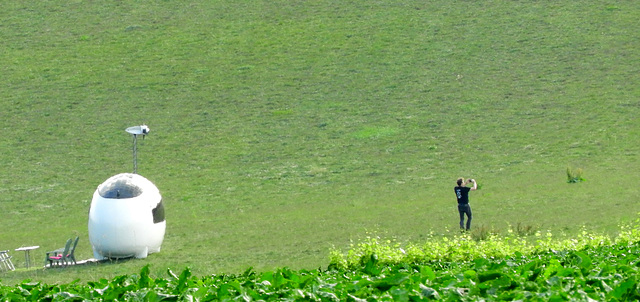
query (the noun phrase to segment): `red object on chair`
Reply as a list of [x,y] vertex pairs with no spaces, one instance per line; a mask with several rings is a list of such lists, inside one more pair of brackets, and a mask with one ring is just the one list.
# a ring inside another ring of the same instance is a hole
[[[65,245],[64,249],[54,250],[56,251],[51,251],[46,253],[46,260],[47,262],[48,260],[50,268],[54,263],[57,265],[66,265],[66,257],[62,256],[68,254],[71,246],[72,240],[73,239],[68,239]],[[58,252],[62,252],[61,254]]]

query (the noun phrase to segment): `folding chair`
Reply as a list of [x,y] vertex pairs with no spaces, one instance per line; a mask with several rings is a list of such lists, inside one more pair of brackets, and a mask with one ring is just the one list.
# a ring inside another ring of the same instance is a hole
[[73,264],[77,264],[75,256],[75,250],[77,246],[79,240],[79,236],[75,238],[73,245],[70,250],[68,254],[65,255],[65,260],[68,264],[69,263],[73,262]]
[[11,260],[12,257],[9,255],[7,250],[3,251],[0,251],[0,269],[6,271],[12,270],[11,271],[15,270],[15,266],[13,264]]
[[49,263],[49,267],[52,267],[54,264],[66,266],[67,262],[66,254],[67,255],[68,255],[72,243],[72,239],[68,239],[65,245],[64,249],[60,249],[53,251],[47,252],[46,255],[45,261]]

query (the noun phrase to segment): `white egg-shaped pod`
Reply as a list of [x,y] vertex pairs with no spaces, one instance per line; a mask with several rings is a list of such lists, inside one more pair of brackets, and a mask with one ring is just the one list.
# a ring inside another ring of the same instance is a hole
[[151,181],[137,174],[123,173],[111,177],[101,184],[94,193],[89,213],[88,229],[90,242],[93,249],[94,257],[99,260],[111,258],[126,258],[131,257],[146,258],[149,253],[159,252],[164,238],[166,227],[164,208],[159,190]]

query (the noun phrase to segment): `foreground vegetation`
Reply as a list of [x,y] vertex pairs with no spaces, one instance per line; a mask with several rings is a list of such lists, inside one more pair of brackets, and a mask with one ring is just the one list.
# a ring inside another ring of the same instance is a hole
[[373,237],[349,250],[345,259],[335,255],[328,269],[306,270],[293,270],[285,268],[259,273],[249,269],[241,274],[215,274],[195,277],[188,268],[177,274],[168,269],[166,277],[151,278],[149,266],[145,266],[139,273],[84,283],[78,282],[51,285],[27,280],[13,287],[0,285],[0,299],[10,301],[111,301],[116,300],[139,301],[260,301],[288,301],[297,300],[320,301],[417,301],[437,300],[458,301],[498,300],[557,301],[626,301],[640,299],[640,232],[636,226],[624,229],[616,239],[584,233],[579,239],[553,240],[550,234],[531,245],[517,236],[510,238],[491,237],[478,241],[465,234],[449,240],[427,242],[422,251],[417,253],[414,246],[405,250],[387,241],[381,242]]

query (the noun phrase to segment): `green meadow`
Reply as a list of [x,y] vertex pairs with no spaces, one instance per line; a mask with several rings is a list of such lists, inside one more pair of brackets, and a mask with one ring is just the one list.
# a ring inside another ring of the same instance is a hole
[[[0,274],[1,283],[10,284],[29,279],[51,283],[83,282],[138,272],[149,264],[152,274],[189,267],[194,275],[243,272],[250,267],[259,272],[278,268],[311,269],[328,266],[330,250],[343,250],[372,234],[404,244],[457,233],[458,216],[453,188],[458,177],[476,178],[481,188],[470,194],[474,231],[504,233],[511,227],[573,237],[583,230],[614,235],[621,225],[637,219],[640,211],[640,60],[640,3],[632,1],[442,1],[341,1],[329,0],[307,1],[91,1],[5,1],[0,16],[0,133],[0,250],[9,250],[18,270]],[[138,143],[138,173],[157,184],[166,208],[167,229],[161,252],[144,258],[55,269],[42,269],[45,252],[61,247],[68,238],[80,236],[76,258],[93,258],[87,226],[91,198],[98,185],[117,173],[132,172],[132,137],[123,129],[146,123],[152,133]],[[24,254],[14,248],[40,245],[32,254],[36,268],[24,269]],[[566,169],[581,170],[584,181],[569,184]]]

